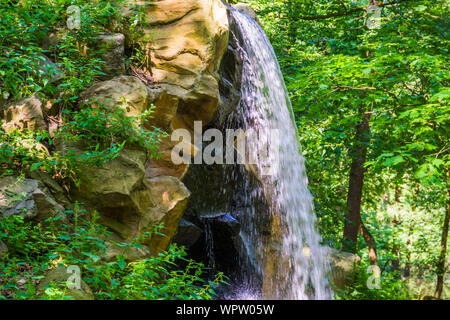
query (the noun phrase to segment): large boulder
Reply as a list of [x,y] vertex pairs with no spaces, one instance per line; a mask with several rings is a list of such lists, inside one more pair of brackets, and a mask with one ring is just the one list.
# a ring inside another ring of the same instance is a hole
[[[133,202],[133,193],[142,188],[143,184],[144,171],[144,167],[146,160],[146,152],[142,150],[135,150],[127,148],[120,152],[116,158],[110,161],[105,163],[100,167],[96,167],[92,166],[84,168],[80,174],[81,183],[78,189],[74,189],[73,191],[91,201],[95,202],[97,206],[117,207],[129,202]],[[71,145],[66,148],[78,148],[74,145]],[[79,149],[75,152],[80,152]]]
[[328,248],[328,254],[331,267],[330,276],[330,282],[333,287],[341,290],[352,283],[353,277],[359,265],[360,261],[360,257],[354,254],[342,251],[337,250],[332,248]]
[[[124,240],[129,241],[141,235],[153,226],[163,223],[165,227],[162,231],[165,236],[153,236],[148,243],[152,253],[155,254],[165,249],[175,234],[187,200],[190,194],[182,182],[176,178],[176,174],[170,175],[164,174],[152,175],[148,174],[149,163],[146,150],[128,148],[121,151],[117,157],[105,164],[101,168],[89,167],[81,169],[80,183],[78,188],[72,190],[72,197],[86,203],[88,207],[96,210],[100,213],[101,221]],[[156,125],[163,128],[167,128],[172,116],[167,108],[171,108],[176,112],[178,101],[164,92],[148,88],[141,80],[132,76],[122,76],[98,83],[84,92],[82,96],[83,101],[94,104],[101,104],[111,109],[118,107],[125,108],[127,115],[132,116],[138,116],[148,110],[152,101],[156,101],[160,105],[167,107],[162,109],[157,107],[153,118],[157,123],[148,123],[142,124],[148,128]],[[71,149],[76,153],[80,153],[88,147],[82,143],[67,143],[59,147],[64,153]],[[112,257],[117,253],[116,249],[110,251]],[[171,162],[165,165],[170,172]],[[162,146],[159,151],[164,154]]]
[[37,180],[43,184],[51,193],[56,202],[62,205],[65,209],[69,210],[73,210],[74,205],[67,197],[67,193],[65,189],[52,178],[51,174],[44,172],[40,170],[35,170],[26,174],[31,179]]
[[[127,148],[121,151],[116,158],[104,164],[100,167],[90,166],[83,167],[79,175],[80,182],[77,188],[71,188],[71,194],[72,198],[84,203],[87,208],[92,210],[96,210],[100,213],[101,222],[107,226],[126,240],[131,240],[138,235],[140,215],[150,210],[154,206],[143,180],[144,176],[144,167],[146,160],[146,152],[142,150],[135,150]],[[86,147],[80,143],[71,143],[59,148],[64,152],[71,150],[76,154],[81,154]]]
[[150,247],[153,253],[158,253],[166,249],[169,244],[176,233],[188,200],[190,193],[181,181],[174,177],[168,176],[160,176],[145,180],[148,186],[153,200],[156,205],[157,210],[153,211],[153,215],[151,216],[153,225],[162,223],[164,228],[160,231],[164,236],[157,235],[151,238]]
[[[184,185],[178,179],[168,176],[162,176],[150,179],[145,178],[145,164],[147,160],[146,152],[141,150],[123,149],[116,158],[106,163],[101,167],[87,167],[82,170],[79,187],[71,190],[73,198],[82,201],[89,208],[97,210],[100,214],[101,222],[117,234],[125,241],[130,241],[147,231],[157,224],[164,223],[164,228],[161,232],[166,236],[153,236],[148,243],[153,255],[165,249],[176,232],[177,227],[183,213],[187,199],[190,194]],[[112,247],[113,251],[109,255],[116,255],[117,250]],[[141,252],[131,253],[136,256],[140,256]],[[81,151],[72,145],[72,150]],[[142,256],[146,256],[145,251]]]
[[0,120],[4,120],[3,129],[6,131],[17,129],[21,130],[28,129],[32,131],[45,130],[47,129],[47,127],[42,109],[42,101],[38,95],[34,95],[32,96],[13,103],[5,107],[0,114]]
[[201,236],[203,232],[198,226],[188,220],[182,219],[179,224],[177,233],[173,240],[176,243],[181,246],[184,246],[188,248],[192,246],[198,241]]
[[[56,267],[56,268],[49,270],[46,274],[43,279],[41,279],[37,289],[41,292],[44,292],[52,283],[57,284],[61,284],[67,285],[67,282],[72,273],[68,272],[68,268],[61,266]],[[69,297],[73,300],[94,300],[94,297],[92,291],[89,287],[84,281],[80,279],[80,288],[75,288],[71,289],[69,288],[65,288],[64,293],[65,296]]]
[[66,217],[64,212],[65,210],[63,206],[56,202],[48,188],[40,181],[32,179],[23,179],[11,176],[0,178],[0,216],[20,215],[24,218],[28,220],[42,221],[50,217],[55,218],[59,217],[60,221],[65,221]]
[[149,108],[150,102],[147,88],[144,83],[137,78],[132,76],[119,76],[107,81],[97,83],[81,94],[82,101],[86,103],[99,104],[112,108],[117,107],[125,108],[127,116],[139,116]]
[[217,100],[218,79],[217,72],[222,56],[227,48],[228,38],[228,22],[226,8],[220,0],[193,0],[189,1],[179,0],[130,0],[125,4],[124,15],[131,14],[129,9],[131,5],[144,7],[145,14],[144,19],[143,36],[139,41],[143,43],[151,62],[151,73],[155,82],[166,85],[178,96],[197,99],[201,94]]

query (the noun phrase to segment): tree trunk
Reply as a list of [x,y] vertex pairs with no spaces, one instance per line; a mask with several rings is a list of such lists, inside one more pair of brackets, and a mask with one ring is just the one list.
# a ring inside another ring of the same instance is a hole
[[[440,256],[438,262],[438,266],[437,270],[438,272],[436,285],[436,289],[434,297],[440,299],[443,290],[444,280],[446,268],[446,260],[447,242],[449,226],[450,212],[450,184],[447,188],[447,194],[446,211],[444,219],[444,223],[442,231],[441,244],[441,249]],[[447,178],[450,179],[450,171],[448,168],[447,173]]]
[[360,233],[367,245],[369,250],[369,256],[370,264],[378,266],[378,260],[377,255],[376,244],[375,240],[368,230],[366,228],[363,222],[361,220],[360,223]]
[[352,159],[352,161],[349,178],[349,186],[347,200],[347,208],[342,245],[344,251],[355,253],[357,238],[361,223],[361,217],[360,213],[363,187],[364,173],[364,164],[366,160],[367,148],[369,140],[369,127],[370,113],[365,112],[364,106],[360,106],[359,112],[363,117],[361,121],[357,124],[353,147],[350,152]]

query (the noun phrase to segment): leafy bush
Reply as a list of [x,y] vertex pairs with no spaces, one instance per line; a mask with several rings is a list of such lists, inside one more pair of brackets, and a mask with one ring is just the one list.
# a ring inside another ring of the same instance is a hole
[[83,166],[100,166],[116,157],[126,144],[135,145],[147,151],[150,157],[158,157],[157,147],[164,132],[156,128],[149,130],[143,127],[142,123],[150,118],[153,107],[136,117],[127,116],[124,109],[120,108],[110,109],[100,105],[96,107],[89,106],[76,111],[65,111],[65,123],[55,134],[56,138],[64,143],[74,141],[86,141],[86,150],[79,155],[69,148],[66,152],[55,151],[49,152],[53,147],[53,141],[47,131],[34,132],[27,130],[17,130],[6,132],[0,128],[0,176],[25,171],[43,170],[62,182],[78,182],[77,175]]
[[346,287],[344,290],[334,289],[335,299],[340,300],[405,300],[412,299],[408,291],[405,281],[399,278],[397,272],[385,272],[381,274],[379,285],[379,288],[369,288],[368,283],[374,283],[374,279],[370,278],[374,274],[366,272],[368,266],[370,265],[366,262],[361,263],[359,271],[353,275],[353,281],[352,285]]
[[[52,282],[44,292],[38,292],[36,286],[49,269],[59,265],[67,266],[76,265],[80,267],[83,281],[87,283],[92,290],[96,299],[211,299],[215,293],[213,288],[225,282],[223,274],[219,273],[213,281],[206,281],[202,279],[204,268],[202,264],[187,259],[185,250],[173,244],[168,250],[157,256],[130,263],[126,261],[124,256],[117,256],[114,261],[104,262],[101,257],[107,250],[105,239],[110,233],[96,221],[96,215],[90,220],[85,219],[81,210],[76,206],[74,212],[67,212],[75,220],[72,225],[59,224],[57,219],[49,220],[42,224],[35,225],[25,221],[19,216],[11,216],[0,219],[0,239],[7,244],[9,251],[6,258],[0,261],[0,299],[67,299],[71,298],[65,293],[66,283]],[[143,237],[135,239],[132,243],[120,243],[117,245],[140,247],[143,239],[147,240],[156,231],[152,230]],[[183,260],[187,265],[183,270],[177,265]]]
[[[89,50],[89,44],[93,43],[95,34],[102,31],[107,31],[113,20],[119,19],[117,7],[111,1],[95,0],[23,0],[19,1],[0,1],[0,75],[2,79],[0,83],[0,96],[4,99],[19,99],[38,92],[55,97],[58,93],[63,93],[60,97],[61,101],[70,104],[72,98],[102,74],[101,70],[103,63],[99,58],[101,50]],[[55,68],[63,72],[63,77],[55,83],[35,70],[42,53],[46,55],[56,63]],[[66,29],[66,23],[70,14],[66,9],[71,5],[80,6],[81,12],[80,29]],[[52,34],[59,34],[57,43],[51,43],[47,37]]]
[[87,141],[91,145],[113,146],[118,145],[123,146],[125,142],[138,146],[148,151],[150,156],[157,157],[157,150],[160,139],[165,133],[156,127],[150,130],[143,127],[144,122],[150,119],[154,105],[138,116],[128,116],[126,113],[126,106],[112,108],[101,105],[94,106],[89,105],[76,111],[65,111],[67,121],[65,125],[61,128],[60,133],[65,139],[78,141],[83,140]]

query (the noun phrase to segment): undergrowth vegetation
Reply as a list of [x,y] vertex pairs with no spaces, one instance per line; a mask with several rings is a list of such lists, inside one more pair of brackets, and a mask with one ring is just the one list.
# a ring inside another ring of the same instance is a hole
[[[126,19],[121,16],[118,5],[122,1],[88,0],[0,0],[0,112],[11,102],[37,95],[44,104],[50,104],[58,124],[56,130],[5,129],[0,121],[0,178],[9,175],[29,177],[35,170],[46,173],[68,190],[79,185],[79,172],[86,167],[99,167],[116,158],[126,147],[147,151],[148,157],[157,158],[159,141],[166,134],[157,128],[145,125],[152,116],[153,105],[137,117],[128,115],[126,101],[113,107],[89,102],[81,103],[80,93],[104,77],[102,55],[104,48],[98,45],[97,36],[103,32],[119,31],[129,34],[131,41],[131,53],[126,58],[127,66],[145,67],[146,62],[137,38],[143,14],[142,10],[130,8],[133,14]],[[120,255],[108,262],[104,257],[108,249],[105,239],[111,234],[97,222],[95,212],[82,213],[75,204],[76,211],[65,211],[70,218],[66,224],[56,219],[38,223],[27,221],[16,215],[0,218],[0,239],[8,248],[8,253],[0,258],[0,299],[74,299],[73,292],[67,289],[66,281],[53,281],[40,290],[38,285],[52,269],[76,266],[80,268],[82,280],[91,289],[94,299],[211,299],[218,285],[224,283],[224,275],[220,273],[211,281],[202,280],[206,270],[203,265],[187,259],[185,249],[172,244],[167,251],[156,256],[133,262]],[[154,233],[161,234],[158,229],[148,231],[130,243],[115,243],[126,250],[139,247],[148,242]],[[67,23],[71,18],[70,6],[79,6],[80,14],[80,28],[69,28]],[[83,145],[81,152],[72,146]]]
[[[125,249],[140,248],[145,241],[149,241],[153,235],[158,234],[161,226],[156,227],[129,243],[106,240],[110,234],[103,226],[97,223],[95,215],[87,215],[76,206],[74,212],[66,212],[73,217],[73,223],[65,224],[57,219],[49,219],[39,224],[25,221],[22,217],[14,215],[0,219],[0,239],[8,246],[9,252],[0,262],[0,299],[72,299],[73,292],[67,289],[67,280],[53,281],[40,291],[38,285],[49,270],[61,267],[67,275],[67,267],[74,266],[79,268],[82,279],[90,288],[94,299],[211,299],[215,294],[214,289],[226,280],[221,272],[211,281],[202,280],[205,269],[203,265],[187,259],[185,249],[173,244],[164,252],[156,256],[129,263],[124,255],[119,255],[110,261],[106,261],[107,246],[112,244]],[[181,262],[186,268],[180,269]]]

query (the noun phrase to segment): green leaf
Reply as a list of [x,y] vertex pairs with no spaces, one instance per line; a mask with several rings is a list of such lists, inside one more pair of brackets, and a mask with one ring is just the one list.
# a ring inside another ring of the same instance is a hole
[[30,172],[32,172],[39,168],[42,164],[42,162],[36,162],[38,163],[33,163],[30,168]]

